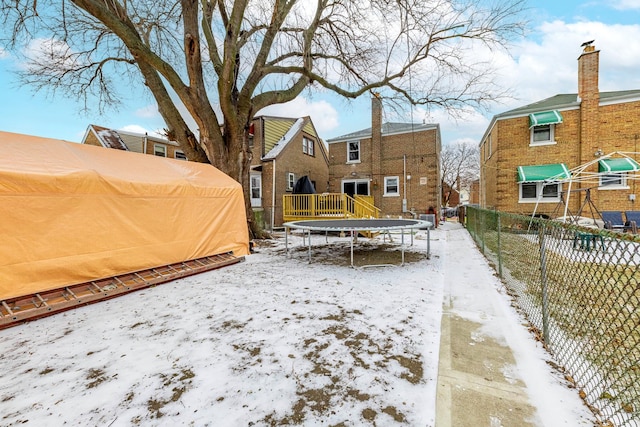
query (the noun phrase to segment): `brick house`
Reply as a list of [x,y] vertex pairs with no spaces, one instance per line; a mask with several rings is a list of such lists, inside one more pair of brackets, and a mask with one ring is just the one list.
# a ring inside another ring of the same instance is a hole
[[251,203],[258,221],[262,221],[263,227],[271,229],[282,226],[283,220],[282,204],[284,194],[291,193],[297,180],[304,176],[308,176],[318,194],[328,191],[328,159],[327,150],[324,143],[320,138],[310,117],[292,118],[257,116],[252,122],[250,133],[252,152],[252,159],[250,176],[251,190]]
[[427,212],[431,206],[438,213],[441,206],[440,167],[441,138],[439,124],[389,123],[382,123],[382,99],[376,95],[372,99],[372,127],[327,140],[329,147],[329,192],[373,196],[375,205],[380,208],[382,216],[411,216]]
[[472,182],[470,187],[469,196],[469,204],[472,205],[479,205],[480,197],[480,180],[478,179]]
[[83,144],[92,145],[159,156],[183,160],[187,160],[185,154],[179,147],[177,142],[158,137],[152,136],[120,130],[114,130],[95,125],[89,125],[81,142]]
[[[480,143],[480,162],[481,170],[479,203],[482,207],[529,215],[533,213],[555,217],[563,216],[566,198],[569,211],[574,215],[591,216],[580,209],[589,193],[594,206],[599,210],[635,210],[636,181],[626,177],[638,169],[636,153],[639,147],[640,123],[640,89],[611,92],[600,92],[598,87],[599,67],[599,51],[587,43],[578,60],[578,93],[561,94],[494,116]],[[584,173],[571,175],[571,192],[568,191],[570,170],[584,165]],[[629,152],[629,159],[620,158],[619,152]]]

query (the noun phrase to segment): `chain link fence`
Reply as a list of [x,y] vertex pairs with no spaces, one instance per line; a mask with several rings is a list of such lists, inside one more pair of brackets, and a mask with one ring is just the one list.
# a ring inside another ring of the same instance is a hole
[[568,380],[575,385],[580,395],[596,416],[602,426],[640,426],[640,235],[580,227],[559,222],[469,207],[466,211],[466,227],[486,257],[493,265],[531,324],[532,331],[551,353]]

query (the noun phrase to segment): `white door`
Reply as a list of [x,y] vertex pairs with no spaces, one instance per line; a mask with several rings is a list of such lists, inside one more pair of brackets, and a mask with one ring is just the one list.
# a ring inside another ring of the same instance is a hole
[[250,183],[251,187],[250,189],[251,193],[250,198],[252,208],[253,207],[262,207],[261,173],[251,172],[250,177]]

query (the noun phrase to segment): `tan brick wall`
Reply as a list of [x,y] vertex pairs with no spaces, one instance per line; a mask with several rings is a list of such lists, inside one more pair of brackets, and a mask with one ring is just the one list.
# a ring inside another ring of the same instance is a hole
[[[502,211],[529,214],[533,212],[536,203],[518,203],[517,166],[556,163],[565,163],[570,169],[596,159],[594,154],[599,148],[606,154],[616,151],[637,152],[640,126],[640,101],[598,107],[597,115],[592,113],[590,117],[597,117],[597,121],[584,121],[582,112],[578,109],[561,111],[564,122],[555,126],[555,145],[529,146],[530,134],[527,117],[497,120],[492,133],[494,152],[490,159],[481,158],[481,206],[498,209]],[[591,188],[591,197],[599,210],[639,210],[640,206],[634,206],[634,202],[629,201],[629,194],[637,194],[636,182],[629,179],[629,190],[598,190],[597,183],[574,183],[571,189],[584,188]],[[536,212],[550,215],[556,211],[555,216],[561,216],[563,209],[558,207],[558,203],[540,203]],[[575,215],[584,200],[584,192],[571,194],[569,208]],[[597,163],[590,167],[589,172],[598,172]],[[585,135],[591,135],[587,141],[581,139]],[[568,184],[563,184],[563,191],[568,190]],[[591,129],[585,130],[585,125]]]
[[[406,183],[407,210],[414,210],[417,214],[426,212],[429,207],[440,208],[439,173],[440,144],[439,129],[382,137],[380,149],[374,154],[371,139],[360,139],[361,163],[347,164],[347,149],[346,142],[331,143],[329,147],[329,191],[338,193],[342,191],[341,184],[343,180],[360,179],[370,179],[370,192],[374,199],[375,205],[380,208],[383,216],[412,216],[402,212],[402,203],[405,192],[403,168],[406,155],[406,172],[412,176]],[[399,196],[384,196],[384,176],[397,176],[399,180]],[[380,172],[376,173],[373,163],[379,155],[380,161]],[[426,184],[421,184],[421,178],[426,178]]]

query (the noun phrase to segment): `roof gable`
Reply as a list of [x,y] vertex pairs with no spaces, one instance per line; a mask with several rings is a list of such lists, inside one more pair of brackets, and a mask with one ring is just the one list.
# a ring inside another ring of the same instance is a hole
[[[282,136],[272,147],[266,154],[263,158],[263,160],[273,159],[277,157],[280,153],[287,145],[305,126],[306,118],[298,118],[288,129]],[[265,123],[265,129],[267,124]]]
[[129,151],[129,149],[118,133],[117,131],[95,125],[90,125],[90,129],[102,146],[106,148],[118,149],[120,150]]

